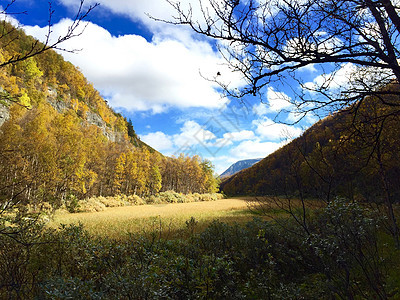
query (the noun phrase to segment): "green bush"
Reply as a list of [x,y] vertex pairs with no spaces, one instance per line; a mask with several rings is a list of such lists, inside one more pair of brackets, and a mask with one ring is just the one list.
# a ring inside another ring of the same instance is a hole
[[69,194],[66,198],[65,203],[65,207],[69,212],[73,213],[78,211],[80,205],[79,200],[75,195],[71,194]]

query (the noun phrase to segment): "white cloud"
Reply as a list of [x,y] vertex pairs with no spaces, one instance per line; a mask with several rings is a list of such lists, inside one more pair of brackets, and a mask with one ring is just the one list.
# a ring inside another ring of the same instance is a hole
[[175,145],[179,147],[188,147],[200,144],[201,143],[205,144],[212,140],[213,140],[217,137],[212,132],[205,129],[196,122],[191,120],[192,121],[186,121],[181,129],[179,134],[176,134],[172,136]]
[[267,104],[260,102],[259,104],[255,104],[253,107],[253,113],[254,113],[259,116],[261,116],[267,114],[269,112]]
[[162,152],[163,151],[170,150],[173,146],[173,144],[170,137],[160,131],[155,132],[140,136],[141,140],[155,149]]
[[[211,45],[206,42],[201,42],[184,44],[179,41],[159,36],[155,36],[152,42],[146,41],[143,37],[135,35],[129,35],[114,37],[106,29],[91,23],[84,23],[88,25],[83,34],[64,43],[63,47],[69,49],[83,49],[75,55],[64,51],[63,56],[81,69],[87,78],[106,96],[113,107],[121,107],[128,110],[139,111],[151,110],[155,113],[161,112],[171,107],[183,108],[194,107],[217,108],[222,106],[227,100],[222,98],[218,91],[219,87],[216,83],[205,80],[200,73],[205,77],[211,77],[221,72],[223,80],[237,87],[244,83],[239,77],[228,70],[219,54],[213,51]],[[53,37],[57,37],[65,33],[72,20],[65,19],[53,26]],[[46,28],[33,27],[25,26],[26,32],[44,40]]]
[[279,92],[274,90],[274,88],[270,87],[268,87],[267,94],[266,94],[268,101],[269,105],[268,110],[270,112],[279,112],[284,109],[289,109],[293,106],[291,102],[291,98],[283,92]]
[[297,127],[288,125],[286,124],[276,123],[272,120],[266,117],[264,117],[259,120],[254,120],[252,124],[256,126],[256,132],[261,138],[274,141],[279,140],[291,139],[297,137],[302,134],[302,129]]
[[314,73],[318,71],[315,64],[309,64],[303,67],[300,67],[298,70],[302,72]]
[[305,88],[311,91],[317,90],[320,88],[329,89],[333,90],[348,86],[351,82],[351,78],[356,71],[356,66],[351,63],[346,63],[339,69],[332,73],[326,74],[322,74],[316,77],[312,82],[308,82],[304,84]]
[[[86,0],[85,3],[86,7],[99,3],[100,7],[95,10],[102,11],[105,15],[110,11],[115,14],[126,16],[132,20],[143,24],[154,33],[161,33],[162,31],[163,36],[168,36],[186,43],[193,42],[192,37],[193,31],[187,26],[178,26],[159,21],[156,21],[152,18],[169,21],[174,21],[173,16],[178,16],[175,10],[167,1],[161,0],[132,1],[122,0]],[[187,12],[191,10],[191,16],[203,26],[205,23],[202,13],[202,9],[211,15],[213,13],[213,9],[208,1],[202,1],[200,7],[200,1],[186,0],[179,1],[181,11]],[[80,0],[60,0],[60,2],[74,11],[79,7]]]
[[295,112],[297,111],[293,111],[289,113],[286,120],[290,123],[296,123],[300,121],[300,120],[304,120],[309,124],[313,124],[317,122],[319,118],[310,112],[305,115],[303,113]]
[[4,13],[4,9],[3,6],[0,5],[0,21],[5,21],[9,23],[13,26],[17,28],[21,25],[20,24],[18,20],[11,15],[6,13]]
[[166,155],[170,155],[172,153],[178,154],[178,152],[185,152],[189,151],[191,147],[199,145],[207,146],[212,146],[214,140],[215,142],[216,137],[212,132],[204,128],[199,124],[193,120],[189,120],[184,123],[177,134],[169,135],[166,134],[161,131],[153,132],[140,136],[141,140],[148,144],[158,151],[162,152]]
[[249,140],[241,142],[238,146],[234,147],[230,150],[230,154],[236,158],[236,160],[246,159],[259,158],[264,158],[278,149],[284,144],[280,142],[262,142],[258,140]]
[[251,139],[255,137],[255,136],[253,131],[245,130],[241,130],[243,131],[236,132],[232,132],[224,134],[224,138],[231,138],[233,142],[234,141],[241,141]]
[[278,92],[272,87],[268,87],[266,94],[268,104],[261,102],[254,105],[252,109],[255,114],[259,116],[266,115],[268,113],[272,113],[276,114],[284,110],[289,110],[294,109],[291,98],[283,92]]
[[254,139],[255,135],[253,131],[246,130],[242,130],[242,131],[224,133],[222,138],[216,140],[215,145],[216,146],[227,146],[231,145],[235,142],[239,142],[240,141]]

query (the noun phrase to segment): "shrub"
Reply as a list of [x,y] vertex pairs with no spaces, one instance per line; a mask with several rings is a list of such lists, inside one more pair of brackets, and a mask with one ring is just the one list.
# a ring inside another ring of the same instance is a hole
[[101,197],[95,197],[94,200],[99,202],[103,204],[107,207],[116,207],[125,206],[127,202],[125,201],[120,197],[105,197],[99,196]]
[[194,199],[193,194],[188,194],[184,195],[185,198],[185,202],[188,203],[195,202],[198,200],[195,200],[195,197]]
[[191,194],[191,195],[195,202],[203,201],[201,199],[201,195],[198,193],[195,193]]
[[127,197],[127,201],[132,205],[143,205],[147,203],[142,199],[142,198],[137,195],[130,195]]
[[77,208],[76,207],[75,212],[97,212],[105,210],[106,206],[96,198],[91,198],[84,200],[80,200],[78,204],[79,204]]
[[76,196],[72,194],[69,194],[66,198],[65,205],[66,209],[71,213],[78,212],[78,210],[80,205],[79,201],[80,202]]
[[183,203],[187,202],[185,195],[172,191],[164,191],[166,192],[161,192],[156,195],[149,197],[153,199],[149,200],[153,202],[151,203]]
[[76,196],[72,195],[68,196],[64,207],[71,213],[82,212],[89,212],[102,211],[107,207],[119,207],[133,205],[155,204],[172,203],[184,203],[204,201],[214,201],[225,198],[222,194],[216,193],[198,194],[200,193],[186,194],[179,193],[172,191],[165,191],[157,194],[149,196],[144,199],[136,195],[131,195],[127,196],[123,194],[119,195],[103,197],[104,196],[93,197],[83,200],[78,200]]
[[[386,279],[382,271],[382,261],[377,242],[377,219],[356,204],[337,200],[309,218],[308,232],[291,218],[268,222],[257,218],[245,225],[231,225],[215,221],[206,230],[199,234],[193,232],[198,222],[193,218],[186,222],[187,230],[191,233],[187,239],[163,240],[158,233],[145,236],[131,235],[129,239],[120,241],[92,237],[80,226],[63,226],[57,231],[45,231],[41,228],[32,227],[28,230],[18,230],[26,227],[27,218],[16,218],[13,227],[19,233],[10,237],[0,233],[0,298],[11,299],[161,299],[337,299],[386,299]],[[157,196],[148,198],[159,202]]]
[[223,199],[225,197],[221,194],[217,193],[207,193],[205,194],[197,194],[196,196],[199,200],[196,201],[214,201]]
[[160,204],[162,203],[160,197],[157,195],[152,195],[150,196],[145,198],[145,203],[148,204]]

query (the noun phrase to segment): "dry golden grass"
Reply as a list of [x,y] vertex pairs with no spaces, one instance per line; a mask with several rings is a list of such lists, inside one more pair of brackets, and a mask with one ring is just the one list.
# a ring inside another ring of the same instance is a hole
[[137,233],[144,234],[153,232],[157,232],[164,237],[169,238],[174,238],[180,236],[185,236],[189,231],[185,222],[192,217],[198,222],[195,228],[195,232],[201,232],[212,220],[219,220],[225,222],[245,222],[250,220],[254,217],[247,208],[247,202],[248,198],[237,198],[235,199],[226,199],[214,201],[186,203],[148,205],[107,208],[103,211],[88,213],[57,213],[49,226],[56,227],[60,224],[73,224],[82,223],[85,229],[94,235],[116,239],[122,239],[128,237],[130,233]]

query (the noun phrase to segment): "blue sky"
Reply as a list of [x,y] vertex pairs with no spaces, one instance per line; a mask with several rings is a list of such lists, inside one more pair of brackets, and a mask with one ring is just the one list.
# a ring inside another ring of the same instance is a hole
[[[87,78],[115,110],[132,120],[135,129],[141,139],[165,155],[196,154],[212,161],[216,168],[216,173],[221,173],[233,163],[239,160],[265,157],[283,145],[289,137],[294,138],[301,134],[302,130],[315,122],[316,118],[310,116],[294,126],[277,123],[274,120],[279,111],[295,109],[288,102],[292,92],[284,86],[268,86],[263,93],[263,99],[248,97],[241,102],[223,97],[220,87],[205,78],[213,78],[219,71],[221,80],[234,88],[246,84],[239,74],[231,72],[216,49],[215,42],[195,35],[188,28],[164,24],[150,19],[146,14],[165,19],[170,19],[173,12],[165,0],[120,0],[106,1],[100,0],[100,6],[93,11],[88,20],[87,26],[82,35],[67,42],[62,46],[68,49],[83,49],[76,53],[60,52],[67,60],[78,66]],[[40,39],[44,37],[48,20],[48,1],[17,0],[10,11],[27,11],[27,15],[14,15],[26,32]],[[79,3],[79,0],[61,0],[53,2],[53,38],[63,34],[70,24]],[[316,82],[319,74],[314,67],[301,70],[304,82]],[[290,122],[296,119],[293,113],[280,114],[279,121]],[[94,2],[90,0],[86,0],[87,5]]]

